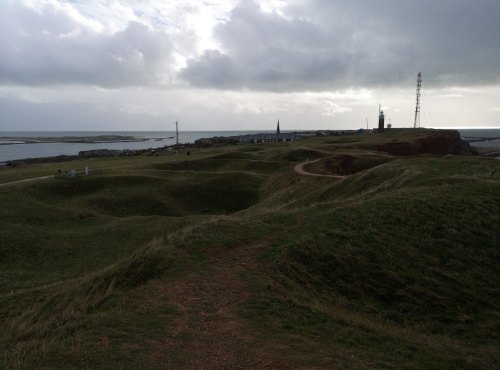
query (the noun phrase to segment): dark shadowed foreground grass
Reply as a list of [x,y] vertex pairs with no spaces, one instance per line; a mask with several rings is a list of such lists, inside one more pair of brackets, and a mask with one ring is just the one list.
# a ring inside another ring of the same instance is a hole
[[[471,157],[425,156],[401,159],[372,151],[369,144],[383,142],[383,137],[356,137],[311,139],[293,144],[231,147],[192,152],[191,158],[168,156],[158,158],[159,163],[137,161],[93,177],[73,179],[54,179],[0,188],[0,367],[25,369],[40,368],[183,368],[313,368],[494,369],[499,367],[499,315],[500,162]],[[344,169],[345,160],[357,166],[352,175],[342,180],[325,177],[303,177],[293,172],[294,162],[321,159],[311,171],[334,173]]]

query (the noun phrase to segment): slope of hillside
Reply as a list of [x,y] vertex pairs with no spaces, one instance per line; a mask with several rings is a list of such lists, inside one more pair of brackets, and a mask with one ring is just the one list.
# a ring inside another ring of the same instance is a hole
[[[379,149],[388,142],[418,140],[437,133],[395,131],[382,135],[359,135],[342,138],[312,138],[294,143],[232,146],[192,151],[191,157],[168,155],[151,160],[147,157],[90,177],[51,179],[2,187],[0,194],[0,326],[0,368],[155,368],[210,369],[233,368],[405,368],[409,369],[476,368],[493,369],[499,366],[500,305],[498,256],[500,236],[500,161],[469,156],[394,156]],[[293,171],[297,163],[318,158],[307,170],[322,174],[345,174],[346,178],[303,176]],[[346,155],[353,171],[346,171]]]

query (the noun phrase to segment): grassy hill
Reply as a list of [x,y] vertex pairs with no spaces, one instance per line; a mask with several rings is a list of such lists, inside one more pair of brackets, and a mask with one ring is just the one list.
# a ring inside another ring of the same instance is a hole
[[[0,183],[53,173],[55,166],[103,168],[102,173],[88,177],[47,179],[0,186],[0,367],[20,369],[45,368],[162,368],[169,369],[304,368],[494,369],[499,367],[500,297],[498,293],[499,280],[500,202],[500,161],[440,152],[443,145],[450,152],[467,154],[467,149],[450,132],[393,130],[386,133],[302,139],[296,142],[218,147],[156,157],[106,159],[0,171]],[[293,170],[297,163],[314,160],[306,169],[316,174],[345,175],[345,179],[300,175]]]

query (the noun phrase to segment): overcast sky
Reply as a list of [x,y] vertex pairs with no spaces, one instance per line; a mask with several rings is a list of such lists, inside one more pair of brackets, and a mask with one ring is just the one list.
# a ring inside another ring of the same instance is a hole
[[225,130],[274,129],[278,118],[282,129],[333,129],[366,127],[366,117],[371,127],[375,125],[380,103],[395,127],[413,126],[417,72],[423,73],[422,127],[500,127],[500,0],[494,0],[205,0],[0,0],[0,131],[41,130],[173,130],[177,119],[184,130]]

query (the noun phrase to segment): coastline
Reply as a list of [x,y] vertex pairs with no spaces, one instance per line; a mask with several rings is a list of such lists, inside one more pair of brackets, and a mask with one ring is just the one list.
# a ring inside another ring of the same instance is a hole
[[128,142],[140,142],[150,140],[153,138],[144,138],[131,136],[113,135],[101,135],[99,136],[62,136],[50,137],[30,136],[22,137],[14,136],[0,137],[0,145],[10,145],[31,144],[54,143],[105,143]]
[[[0,132],[0,163],[15,162],[26,162],[59,161],[63,158],[78,158],[78,153],[83,151],[94,150],[126,151],[139,152],[157,151],[175,145],[175,132],[169,131],[147,132],[115,131],[100,132],[96,131],[80,132],[33,132]],[[463,140],[475,148],[489,147],[489,150],[482,149],[478,151],[480,155],[500,158],[496,152],[500,150],[500,130],[457,130]],[[259,131],[203,131],[197,132],[185,131],[180,133],[179,144],[187,145],[201,139],[207,139],[215,137],[223,137],[227,138],[245,135],[254,135]],[[315,130],[308,133],[323,135],[328,134],[329,130]],[[266,131],[271,134],[274,131]],[[303,130],[300,134],[306,134]]]

